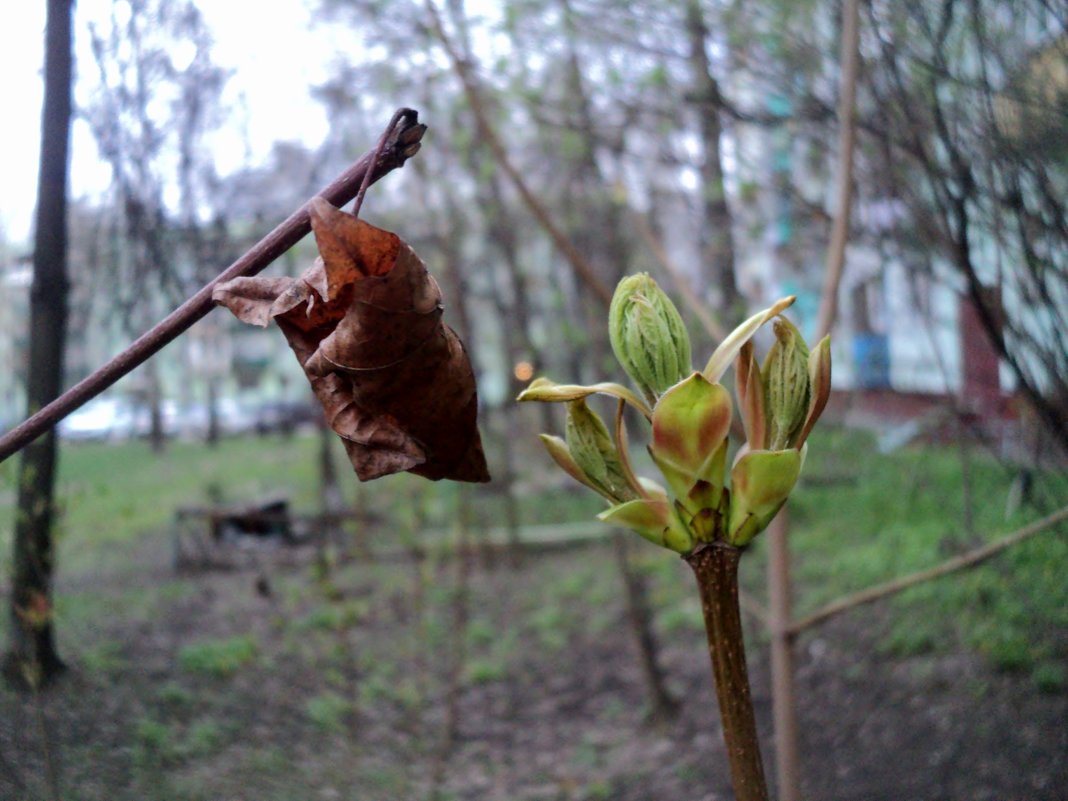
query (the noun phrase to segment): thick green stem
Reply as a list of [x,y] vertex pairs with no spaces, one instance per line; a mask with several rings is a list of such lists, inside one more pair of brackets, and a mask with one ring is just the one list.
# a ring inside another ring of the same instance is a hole
[[700,593],[732,782],[737,801],[767,801],[768,793],[761,758],[746,664],[738,595],[738,566],[741,550],[720,542],[701,546],[685,557],[695,574]]

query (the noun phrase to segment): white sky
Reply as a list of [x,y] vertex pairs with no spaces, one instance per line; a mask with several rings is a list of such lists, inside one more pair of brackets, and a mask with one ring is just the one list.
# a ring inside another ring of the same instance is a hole
[[[236,114],[233,127],[214,142],[217,164],[224,172],[244,164],[246,135],[252,163],[260,162],[276,140],[300,140],[314,147],[326,136],[327,122],[323,108],[308,97],[309,87],[326,79],[332,56],[341,48],[359,46],[339,39],[344,31],[310,27],[311,16],[304,0],[276,0],[269,4],[230,1],[199,3],[216,40],[212,58],[218,65],[235,69],[227,89],[230,108],[244,109],[244,121]],[[11,5],[0,24],[0,106],[4,122],[0,135],[0,229],[10,242],[26,241],[32,226],[40,143],[45,3],[23,2]],[[72,135],[71,192],[73,197],[95,194],[107,185],[111,172],[100,162],[90,133],[84,123],[76,122]],[[92,78],[94,66],[88,47],[87,27],[91,20],[104,18],[113,0],[78,0],[74,28],[77,71]]]

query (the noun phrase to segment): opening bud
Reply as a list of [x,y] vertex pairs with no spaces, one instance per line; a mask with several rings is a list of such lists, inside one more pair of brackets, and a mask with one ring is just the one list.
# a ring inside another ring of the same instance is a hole
[[569,402],[565,432],[567,447],[574,461],[594,488],[608,499],[617,503],[637,498],[638,494],[629,484],[618,452],[605,424],[598,415],[589,408],[583,399]]
[[609,309],[609,331],[612,347],[618,361],[651,403],[666,390],[691,373],[691,347],[689,337],[680,314],[670,299],[648,274],[642,273],[622,279],[616,289]]
[[767,445],[770,450],[782,450],[793,446],[806,420],[811,394],[809,371],[809,351],[798,329],[786,319],[779,317],[774,324],[775,342],[765,360],[762,370],[762,375],[765,391],[765,412],[767,416]]

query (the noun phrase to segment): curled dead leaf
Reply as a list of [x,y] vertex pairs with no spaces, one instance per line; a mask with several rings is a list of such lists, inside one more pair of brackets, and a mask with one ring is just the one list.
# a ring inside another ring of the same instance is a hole
[[442,320],[441,290],[419,257],[396,234],[374,227],[315,197],[309,210],[320,255],[300,278],[241,278],[216,286],[212,298],[246,323],[263,326],[273,319],[279,325],[302,366],[333,430],[341,437],[353,467],[362,481],[405,470],[427,478],[480,482],[490,480],[477,426],[477,397],[473,369],[460,339]]

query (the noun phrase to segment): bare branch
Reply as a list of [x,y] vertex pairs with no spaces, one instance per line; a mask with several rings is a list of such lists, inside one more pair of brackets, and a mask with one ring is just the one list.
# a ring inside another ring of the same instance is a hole
[[472,72],[470,64],[458,50],[446,32],[437,8],[432,0],[426,0],[426,6],[435,35],[444,48],[461,83],[480,131],[497,162],[509,177],[531,212],[581,279],[606,306],[611,303],[612,291],[598,276],[592,265],[579,251],[569,236],[556,225],[549,212],[527,184],[520,172],[511,161],[501,141],[489,120],[484,107],[476,78]]
[[[230,266],[127,348],[62,395],[0,438],[0,462],[34,440],[80,406],[109,387],[183,333],[212,309],[212,291],[216,284],[239,277],[256,275],[311,231],[307,202]],[[426,126],[418,123],[418,112],[403,108],[398,113],[402,120],[377,159],[374,152],[366,154],[318,194],[339,208],[353,198],[368,174],[372,183],[402,165],[418,151]]]
[[837,206],[833,223],[831,241],[828,250],[824,284],[819,313],[817,340],[830,332],[837,314],[838,291],[842,276],[849,233],[853,188],[853,166],[856,132],[856,99],[859,62],[859,19],[858,0],[847,0],[843,9],[841,48],[841,92],[838,118],[840,127],[838,149]]
[[934,566],[863,590],[830,603],[813,613],[794,622],[790,627],[790,632],[795,634],[819,624],[834,616],[851,609],[898,593],[910,587],[965,569],[975,566],[1009,548],[1068,519],[1068,507],[1065,507],[996,541],[972,550]]

